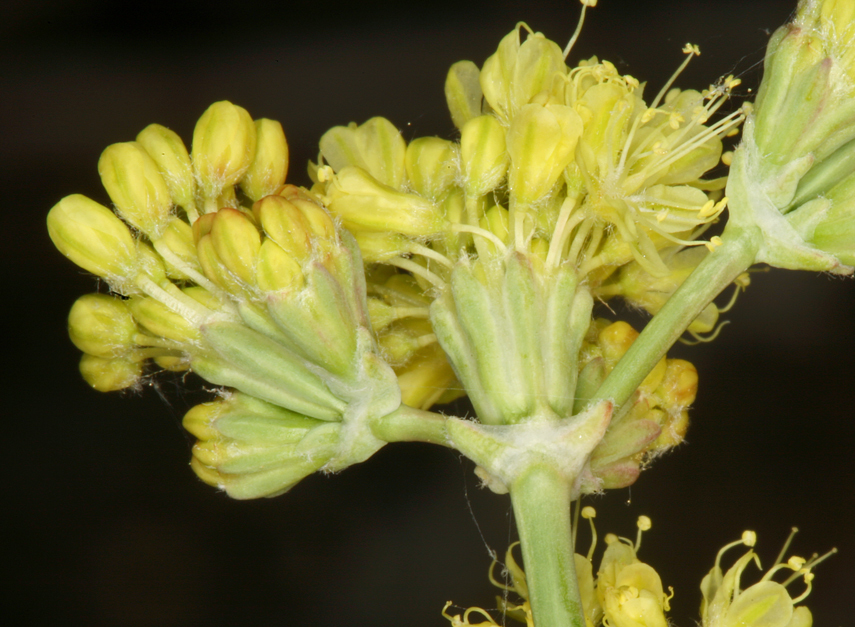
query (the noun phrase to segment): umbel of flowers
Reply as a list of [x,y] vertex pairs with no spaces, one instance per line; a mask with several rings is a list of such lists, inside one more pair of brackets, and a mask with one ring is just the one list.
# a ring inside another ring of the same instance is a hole
[[[683,441],[698,377],[693,365],[664,355],[686,329],[697,337],[715,330],[721,310],[711,300],[734,281],[744,288],[748,266],[757,261],[846,272],[851,258],[847,109],[828,106],[835,112],[824,125],[805,117],[805,139],[759,132],[780,109],[799,111],[808,88],[785,71],[764,80],[755,113],[748,105],[723,116],[719,110],[740,81],[728,76],[702,92],[673,88],[678,73],[699,49],[687,44],[685,63],[653,97],[645,97],[643,84],[595,57],[568,66],[569,52],[522,24],[510,32],[480,68],[467,60],[450,67],[444,90],[458,139],[423,137],[409,141],[385,118],[333,128],[321,138],[318,162],[310,164],[311,190],[285,183],[289,152],[282,127],[228,102],[216,102],[199,118],[189,152],[177,134],[155,123],[129,142],[108,146],[97,165],[113,209],[78,194],[64,198],[48,213],[48,231],[60,252],[107,282],[112,292],[86,295],[75,303],[68,320],[71,339],[83,352],[80,371],[101,392],[133,388],[157,370],[190,370],[221,389],[217,398],[188,411],[183,424],[198,440],[191,465],[200,478],[239,499],[278,495],[314,471],[335,472],[366,459],[388,442],[420,440],[455,448],[475,462],[478,475],[494,492],[511,494],[525,566],[524,616],[541,627],[599,624],[617,627],[663,626],[667,602],[655,571],[622,576],[613,562],[632,567],[638,546],[612,540],[599,573],[595,603],[590,562],[573,555],[570,503],[585,494],[630,485],[652,458]],[[848,48],[836,41],[826,45],[831,61],[805,56],[804,48],[846,32],[839,4],[801,3],[795,25],[770,43],[771,69],[780,48],[819,76],[829,63],[849,68]],[[712,573],[705,589],[704,625],[802,627],[811,623],[802,611],[797,622],[769,622],[759,607],[771,597],[739,597],[738,585]],[[640,336],[628,324],[595,317],[593,304],[617,297],[655,316]],[[449,417],[429,409],[465,394],[473,403],[475,419]],[[728,205],[727,188],[733,217],[721,236],[703,237]],[[748,115],[747,137],[734,154],[722,147]],[[713,177],[709,171],[734,162],[737,178]]]

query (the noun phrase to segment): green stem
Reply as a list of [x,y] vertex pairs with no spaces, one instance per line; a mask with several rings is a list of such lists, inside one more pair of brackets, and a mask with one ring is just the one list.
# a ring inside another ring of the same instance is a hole
[[612,400],[617,408],[628,400],[647,375],[678,339],[702,310],[738,276],[752,265],[762,242],[762,234],[756,229],[747,229],[729,226],[722,235],[723,243],[704,259],[647,325],[639,336],[599,388],[589,403],[593,403],[606,399]]
[[557,470],[546,464],[535,463],[521,472],[509,488],[523,556],[526,579],[535,625],[539,627],[585,627],[584,614],[575,569],[570,516],[570,487],[566,479]]
[[370,424],[373,435],[386,442],[419,441],[442,445],[447,447],[451,446],[446,430],[447,418],[439,414],[410,407],[402,404],[393,412],[385,416],[373,419]]

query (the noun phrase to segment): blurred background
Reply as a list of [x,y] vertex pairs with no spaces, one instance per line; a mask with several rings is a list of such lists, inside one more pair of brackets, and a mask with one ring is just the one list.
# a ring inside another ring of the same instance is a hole
[[[179,424],[187,408],[210,397],[198,380],[165,377],[141,394],[100,394],[89,389],[76,372],[79,355],[66,336],[66,313],[77,296],[95,289],[97,284],[54,250],[44,227],[45,214],[63,195],[78,192],[107,203],[95,166],[104,146],[131,139],[150,122],[165,124],[189,142],[195,121],[210,103],[224,98],[283,123],[291,148],[291,182],[308,183],[304,164],[317,155],[317,140],[330,126],[386,115],[409,138],[426,135],[454,138],[442,91],[449,64],[465,58],[481,64],[519,19],[563,44],[574,30],[580,5],[576,1],[358,2],[343,10],[321,2],[198,1],[7,0],[0,9],[0,177],[6,226],[0,230],[7,374],[2,376],[5,526],[3,609],[15,625],[116,626],[440,626],[443,603],[495,607],[496,591],[488,582],[489,549],[502,555],[515,536],[508,499],[480,489],[470,464],[451,451],[418,444],[388,446],[367,462],[335,476],[313,476],[279,498],[237,503],[196,480],[188,465],[192,440]],[[677,592],[672,602],[674,624],[689,627],[697,622],[700,578],[711,568],[717,549],[749,529],[757,530],[763,567],[770,566],[793,525],[802,529],[791,550],[805,556],[837,546],[841,553],[818,568],[809,604],[818,626],[851,625],[855,546],[855,283],[827,276],[778,271],[752,275],[752,286],[727,317],[732,322],[712,344],[677,347],[672,354],[690,359],[700,371],[700,388],[686,445],[656,462],[633,487],[588,500],[598,508],[598,530],[634,537],[637,515],[654,519],[640,553]],[[654,95],[684,58],[679,49],[688,41],[700,45],[701,53],[676,84],[699,89],[732,72],[757,89],[766,39],[789,15],[795,0],[601,1],[589,15],[570,62],[596,54],[649,84]]]

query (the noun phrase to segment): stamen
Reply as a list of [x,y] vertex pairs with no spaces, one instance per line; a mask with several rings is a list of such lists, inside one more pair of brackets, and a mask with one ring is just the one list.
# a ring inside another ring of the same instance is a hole
[[635,547],[636,554],[640,548],[641,544],[642,532],[649,530],[652,526],[652,522],[650,518],[642,515],[638,517],[637,524],[638,529]]
[[667,93],[674,82],[679,75],[686,67],[693,56],[700,56],[700,51],[698,45],[686,44],[682,50],[687,56],[677,70],[659,92],[653,102],[650,108],[655,109],[661,100]]
[[775,560],[775,563],[780,563],[782,562],[789,547],[795,535],[799,530],[797,527],[792,527],[790,533],[781,550]]
[[597,0],[581,0],[582,8],[577,26],[571,38],[563,52],[564,59],[567,58],[581,31],[583,25],[587,7],[595,7],[597,3]]
[[590,506],[587,506],[582,509],[582,517],[588,519],[590,524],[592,536],[592,540],[587,556],[587,560],[591,561],[597,544],[597,535],[595,526],[593,520],[596,516],[596,512],[594,508]]

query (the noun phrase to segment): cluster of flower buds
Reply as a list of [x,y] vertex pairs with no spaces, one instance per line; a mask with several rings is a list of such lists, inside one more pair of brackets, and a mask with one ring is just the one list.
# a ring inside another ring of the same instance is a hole
[[[604,488],[618,488],[633,484],[644,465],[657,456],[682,442],[688,427],[688,409],[695,399],[698,385],[698,376],[695,367],[688,361],[663,357],[643,381],[633,396],[612,419],[608,432],[591,454],[591,471]],[[620,321],[612,323],[598,318],[590,329],[582,349],[576,406],[582,408],[639,335],[628,323]]]
[[269,120],[252,120],[245,110],[225,101],[212,105],[197,122],[191,153],[173,132],[155,124],[145,129],[134,142],[110,145],[99,161],[100,175],[117,213],[83,196],[70,196],[57,203],[48,216],[49,231],[56,246],[74,262],[106,280],[116,295],[91,294],[83,297],[73,306],[69,321],[71,338],[85,354],[80,365],[84,376],[97,390],[109,391],[135,386],[144,374],[144,362],[151,358],[160,369],[191,369],[208,381],[238,391],[227,399],[193,409],[187,417],[188,428],[202,440],[194,454],[194,468],[205,479],[244,499],[282,492],[302,476],[317,469],[336,470],[371,456],[383,443],[371,434],[367,419],[392,413],[402,402],[396,376],[384,360],[369,322],[363,263],[357,246],[312,193],[284,183],[289,156],[282,126]]
[[801,0],[793,22],[778,29],[768,43],[764,73],[753,114],[746,120],[744,141],[734,155],[732,176],[726,191],[733,199],[730,221],[736,228],[760,230],[764,241],[756,260],[779,267],[851,274],[855,265],[855,176],[851,163],[855,150],[855,57],[851,43],[855,34],[855,8],[849,0],[825,1]]

